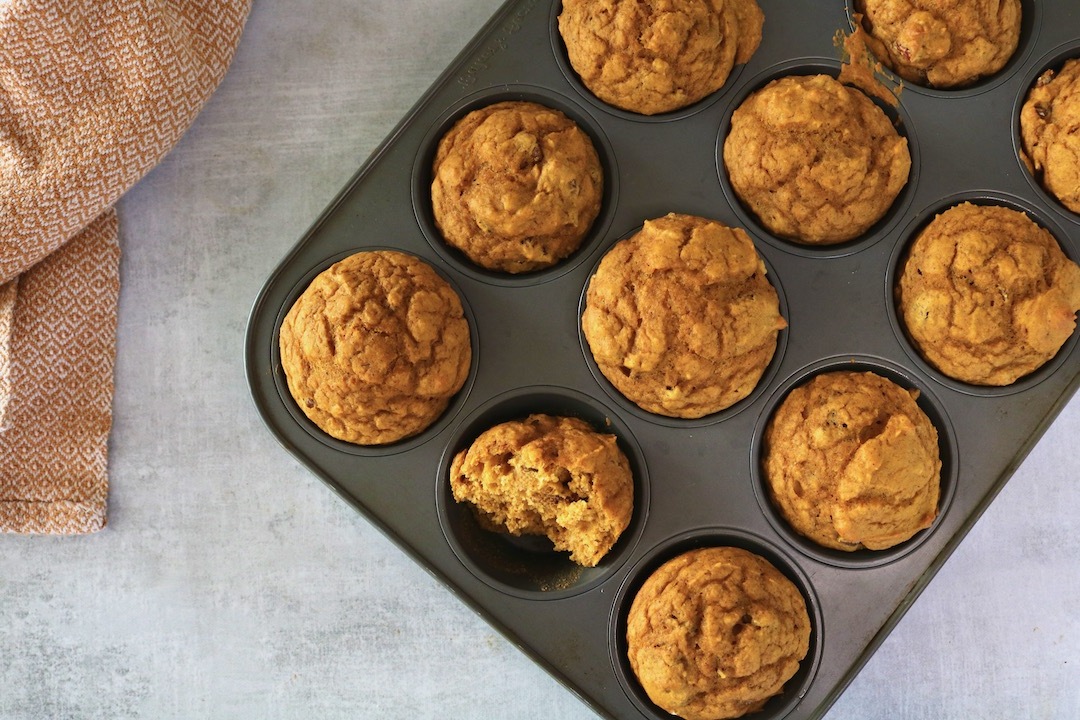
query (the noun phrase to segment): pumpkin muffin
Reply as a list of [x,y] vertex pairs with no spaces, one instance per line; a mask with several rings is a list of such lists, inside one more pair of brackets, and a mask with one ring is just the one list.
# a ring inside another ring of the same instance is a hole
[[455,123],[439,142],[433,165],[431,196],[435,223],[446,242],[483,269],[512,273],[530,272],[553,266],[578,249],[600,211],[604,181],[600,159],[588,135],[562,112],[533,102],[507,101],[474,110]]
[[787,326],[780,314],[777,293],[766,278],[766,267],[746,232],[700,217],[672,213],[662,218],[646,221],[639,232],[608,250],[589,283],[582,320],[583,335],[601,373],[626,397],[648,412],[675,418],[696,418],[725,409],[752,393],[774,354],[779,331]]
[[911,161],[906,139],[900,136],[884,112],[860,90],[844,85],[829,75],[779,77],[751,95],[732,113],[730,132],[723,144],[723,162],[736,196],[771,234],[807,245],[829,245],[852,240],[864,233],[885,215],[908,180]]
[[1022,13],[1020,0],[856,0],[854,8],[861,16],[871,49],[881,62],[902,78],[917,84],[937,88],[962,87],[999,71],[1014,54],[1019,41]]
[[941,468],[937,430],[916,403],[917,391],[908,391],[872,372],[825,372],[790,392],[770,419],[763,440],[763,471],[769,495],[778,512],[796,532],[824,547],[846,551],[862,549],[883,550],[903,542],[929,526],[937,516]]
[[808,652],[811,627],[805,600],[797,587],[767,560],[746,550],[733,547],[711,547],[692,550],[673,558],[652,573],[635,595],[627,620],[627,649],[629,664],[649,698],[665,711],[687,720],[717,720],[740,717],[761,709],[770,698],[781,693],[786,682],[795,675]]
[[1053,235],[1022,212],[1005,207],[962,203],[941,213],[918,234],[903,262],[895,292],[901,319],[914,346],[929,363],[949,377],[975,385],[1006,386],[1037,369],[1053,358],[1075,330],[1075,316],[1080,307],[1080,266],[1066,257]]
[[1029,170],[1046,190],[1074,213],[1080,213],[1080,59],[1069,59],[1058,72],[1050,68],[1040,75],[1021,108],[1020,119],[1023,158]]
[[318,274],[286,314],[279,333],[280,358],[290,393],[307,418],[333,438],[361,445],[384,445],[410,437],[424,430],[440,416],[467,378],[471,361],[470,331],[459,296],[426,262],[412,255],[395,251],[363,251],[347,257]]
[[623,110],[649,115],[677,110],[700,100],[724,86],[734,66],[748,61],[761,42],[764,15],[755,0],[563,0],[558,25],[571,65],[586,87],[601,100]]

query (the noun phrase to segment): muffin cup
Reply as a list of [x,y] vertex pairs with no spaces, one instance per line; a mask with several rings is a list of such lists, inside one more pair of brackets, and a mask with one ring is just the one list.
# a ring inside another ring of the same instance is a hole
[[[610,225],[618,199],[619,176],[613,150],[600,124],[585,110],[565,96],[543,88],[526,85],[493,87],[475,92],[449,108],[433,126],[421,144],[413,165],[411,194],[414,213],[423,233],[432,248],[441,258],[464,274],[486,283],[508,287],[534,285],[550,281],[571,271],[593,253]],[[550,267],[530,272],[515,274],[485,269],[473,263],[461,252],[447,243],[436,225],[432,208],[431,191],[433,176],[433,163],[439,142],[456,122],[471,111],[504,101],[527,101],[560,111],[574,122],[590,138],[600,160],[604,183],[600,210],[577,250]]]
[[919,145],[915,132],[913,119],[908,115],[902,99],[897,107],[893,107],[877,98],[867,95],[874,104],[882,110],[902,137],[906,139],[911,161],[908,179],[885,214],[867,230],[854,239],[838,243],[817,245],[804,243],[775,235],[762,224],[756,215],[744,205],[734,190],[724,163],[724,143],[730,132],[733,113],[753,94],[775,80],[790,76],[827,75],[837,79],[841,68],[840,62],[826,58],[805,58],[779,63],[754,76],[734,95],[722,118],[715,149],[717,171],[725,198],[738,217],[741,225],[755,236],[786,252],[805,257],[827,258],[842,257],[864,250],[886,237],[905,214],[918,188],[921,167]]
[[646,717],[662,720],[673,716],[653,703],[641,686],[628,660],[627,624],[630,608],[638,591],[651,574],[665,562],[685,552],[699,548],[727,546],[741,548],[764,558],[795,584],[805,601],[811,627],[809,648],[795,675],[786,682],[781,693],[771,698],[760,711],[744,716],[756,720],[781,720],[797,707],[815,677],[822,653],[823,619],[820,604],[810,579],[784,551],[761,537],[743,530],[725,527],[704,527],[689,530],[665,539],[652,548],[630,568],[628,575],[615,596],[611,611],[609,643],[611,661],[620,684],[627,696]]
[[401,249],[383,246],[371,246],[351,250],[333,255],[307,272],[292,288],[278,312],[274,324],[274,341],[270,350],[270,361],[275,386],[283,404],[296,423],[312,437],[335,451],[351,455],[374,457],[392,455],[412,450],[436,436],[450,424],[465,404],[476,378],[479,361],[479,342],[475,317],[465,295],[457,284],[438,266],[428,263],[442,279],[448,283],[458,296],[470,331],[471,355],[469,372],[464,384],[452,398],[440,416],[424,429],[414,435],[386,445],[360,445],[336,438],[327,433],[308,418],[291,395],[281,361],[280,350],[277,340],[285,317],[296,301],[318,275],[335,263],[358,252]]
[[[800,553],[828,565],[851,569],[877,567],[893,562],[916,549],[929,538],[942,523],[956,491],[958,468],[955,433],[942,402],[928,390],[927,384],[902,366],[884,359],[865,356],[849,355],[822,359],[799,370],[781,383],[769,398],[755,428],[750,451],[751,478],[758,503],[773,529]],[[884,550],[861,549],[850,552],[824,547],[796,532],[780,514],[772,502],[763,470],[765,429],[777,409],[792,390],[805,384],[818,375],[833,371],[870,372],[892,381],[903,388],[919,390],[917,405],[927,416],[937,431],[941,468],[938,513],[930,527],[918,532],[910,539]]]
[[941,385],[955,391],[981,397],[1001,397],[1027,391],[1057,371],[1075,351],[1080,331],[1075,331],[1054,356],[1040,367],[1010,384],[1002,386],[977,385],[950,377],[925,360],[908,335],[895,294],[901,271],[910,247],[923,228],[942,212],[967,201],[976,205],[996,205],[1022,212],[1054,236],[1065,255],[1074,262],[1080,261],[1080,251],[1059,225],[1050,218],[1048,212],[1021,198],[995,191],[970,191],[945,198],[916,214],[903,231],[903,242],[898,243],[894,249],[885,275],[885,291],[889,322],[894,333],[908,354],[912,363]]
[[[440,462],[436,482],[436,500],[440,521],[447,541],[463,564],[485,583],[508,594],[535,600],[560,599],[583,592],[602,582],[618,569],[633,550],[642,532],[649,509],[650,485],[644,455],[629,427],[608,408],[582,393],[566,388],[536,386],[521,388],[496,396],[465,417],[450,435]],[[631,521],[614,546],[595,568],[589,568],[573,563],[565,553],[554,552],[550,540],[542,536],[515,536],[482,528],[469,505],[456,502],[450,488],[449,475],[453,457],[486,430],[500,423],[524,418],[533,413],[575,417],[586,421],[599,432],[614,434],[621,449],[629,462],[634,482],[634,507]]]

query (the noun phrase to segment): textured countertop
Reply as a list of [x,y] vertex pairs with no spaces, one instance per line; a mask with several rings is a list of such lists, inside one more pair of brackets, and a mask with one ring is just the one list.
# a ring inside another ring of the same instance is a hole
[[[123,252],[114,425],[110,443],[109,527],[87,538],[0,536],[0,720],[79,718],[590,718],[596,715],[479,618],[276,444],[254,411],[244,374],[243,341],[249,308],[269,273],[346,181],[500,4],[502,0],[329,0],[313,6],[279,0],[257,1],[230,74],[179,146],[119,203]],[[827,715],[828,720],[1022,718],[1057,720],[1080,717],[1080,469],[1075,444],[1080,436],[1080,398],[1074,398],[880,649]]]

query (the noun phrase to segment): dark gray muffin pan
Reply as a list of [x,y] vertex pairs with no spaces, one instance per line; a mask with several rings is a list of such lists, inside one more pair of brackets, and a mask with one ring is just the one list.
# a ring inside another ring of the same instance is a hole
[[[735,200],[719,157],[733,110],[747,94],[781,74],[838,73],[842,59],[836,34],[851,31],[851,13],[841,0],[760,0],[766,17],[763,43],[747,65],[736,68],[724,89],[689,108],[648,118],[609,107],[589,94],[570,70],[556,25],[561,0],[510,0],[500,9],[364,165],[273,272],[252,307],[245,347],[248,380],[257,410],[280,443],[493,625],[599,713],[612,718],[665,718],[639,687],[625,659],[624,631],[629,602],[649,571],[680,551],[713,543],[745,547],[769,559],[804,591],[812,623],[811,648],[798,673],[756,717],[802,719],[822,716],[982,513],[1079,384],[1077,333],[1045,367],[1007,388],[976,387],[950,380],[926,364],[908,342],[894,306],[892,288],[907,242],[934,214],[962,200],[1016,207],[1050,230],[1070,258],[1080,258],[1080,219],[1039,189],[1019,160],[1017,116],[1027,89],[1043,70],[1080,55],[1080,7],[1072,0],[1023,1],[1024,24],[1017,54],[1002,72],[969,88],[947,92],[905,85],[892,116],[908,139],[913,161],[910,180],[889,213],[863,237],[829,248],[806,248],[769,235]],[[754,394],[726,411],[694,421],[651,416],[620,396],[596,369],[579,330],[582,300],[590,275],[606,249],[650,219],[670,212],[696,214],[748,229],[767,266],[790,328],[781,332],[777,353]],[[460,292],[472,331],[474,360],[468,380],[442,417],[421,435],[387,447],[361,447],[332,440],[309,422],[288,395],[278,355],[277,333],[283,316],[314,275],[350,253],[371,248],[397,248],[427,260]],[[837,553],[813,546],[789,530],[766,499],[759,468],[762,429],[784,394],[816,373],[835,369],[869,369],[920,392],[919,402],[938,428],[943,462],[941,511],[934,525],[900,546],[883,552]],[[505,99],[528,99],[561,109],[591,135],[604,165],[606,188],[601,213],[580,251],[552,269],[519,277],[480,271],[442,243],[434,229],[428,192],[435,144],[451,123],[471,109]],[[617,436],[636,477],[635,513],[627,531],[598,568],[580,568],[542,542],[487,533],[451,498],[447,475],[451,456],[491,424],[535,412],[576,415]]]

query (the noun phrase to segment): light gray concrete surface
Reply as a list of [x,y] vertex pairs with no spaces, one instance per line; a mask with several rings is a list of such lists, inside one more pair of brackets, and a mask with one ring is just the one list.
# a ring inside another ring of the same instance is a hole
[[[329,200],[498,6],[501,0],[329,0],[315,4],[257,0],[232,71],[178,148],[120,202],[123,256],[114,428],[111,438],[109,527],[98,535],[76,538],[0,537],[0,720],[80,718],[594,718],[595,714],[485,624],[279,447],[254,412],[244,376],[242,344],[249,308],[268,274]],[[1002,493],[828,715],[828,720],[1065,719],[1080,717],[1080,470],[1075,443],[1080,436],[1080,399],[1072,400]]]

